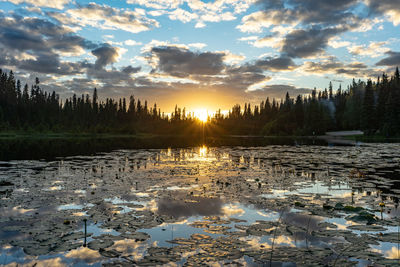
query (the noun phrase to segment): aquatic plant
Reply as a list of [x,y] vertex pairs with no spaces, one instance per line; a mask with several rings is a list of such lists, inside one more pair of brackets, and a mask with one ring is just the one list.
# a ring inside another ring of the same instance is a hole
[[270,261],[269,260],[270,265],[268,266],[272,267],[272,261],[274,246],[275,241],[276,237],[277,230],[279,225],[284,212],[284,209],[282,209],[282,210],[279,217],[277,222],[278,222],[277,226],[275,227],[274,232],[273,238],[271,246]]
[[383,220],[383,210],[385,206],[385,203],[384,202],[380,202],[379,205],[380,206],[381,220]]
[[345,251],[353,246],[353,244],[351,243],[341,251],[340,251],[339,255],[338,253],[337,255],[334,262],[332,266],[335,267],[337,262],[337,261],[340,257]]
[[308,238],[309,228],[312,214],[311,216],[311,213],[308,219],[306,231],[305,237],[306,239],[306,246],[308,251],[310,251],[308,244]]
[[86,247],[87,239],[87,219],[85,218],[83,219],[84,223],[84,242],[83,247]]

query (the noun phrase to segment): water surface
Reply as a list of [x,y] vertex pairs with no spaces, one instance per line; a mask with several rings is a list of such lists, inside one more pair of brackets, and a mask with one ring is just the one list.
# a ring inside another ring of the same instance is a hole
[[399,217],[398,198],[400,194],[400,144],[369,144],[357,147],[296,145],[213,147],[204,146],[169,149],[124,149],[87,155],[83,154],[43,160],[10,160],[0,162],[0,264],[7,265],[92,266],[124,264],[144,266],[169,264],[196,266],[202,265],[291,266],[308,264],[336,266],[367,266],[375,264],[391,266],[399,263]]

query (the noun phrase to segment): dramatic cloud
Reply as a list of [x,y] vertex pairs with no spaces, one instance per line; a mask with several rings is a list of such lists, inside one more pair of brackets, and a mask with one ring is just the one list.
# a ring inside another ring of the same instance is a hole
[[296,68],[297,67],[291,58],[287,57],[282,57],[272,58],[270,57],[262,60],[258,60],[255,65],[265,70],[281,71],[284,70],[292,70]]
[[372,58],[378,57],[387,52],[391,49],[388,48],[384,46],[387,45],[387,42],[370,42],[369,46],[363,45],[356,45],[348,46],[347,48],[349,52],[355,55],[365,56],[374,57]]
[[345,64],[345,63],[339,61],[335,58],[328,58],[330,59],[323,60],[319,62],[307,62],[302,66],[301,70],[306,73],[311,73],[317,75],[333,74],[338,75],[343,75],[349,78],[360,77],[358,78],[365,77],[371,78],[381,75],[382,70],[375,70],[370,68],[365,64],[361,62],[354,62]]
[[204,75],[215,75],[220,73],[224,69],[223,61],[224,53],[218,53],[207,52],[201,53],[195,53],[187,49],[171,46],[167,46],[163,47],[153,47],[151,50],[150,60],[158,62],[157,69],[172,76],[181,77],[186,77],[193,74]]
[[281,1],[291,6],[291,10],[295,11],[295,17],[297,17],[297,20],[304,24],[312,23],[320,23],[328,25],[336,25],[353,17],[354,15],[351,9],[354,6],[359,3],[359,0],[338,0],[334,1],[328,0],[289,0],[285,1]]
[[366,0],[367,3],[371,11],[371,13],[383,14],[387,15],[394,25],[396,26],[400,24],[400,0]]
[[82,49],[90,49],[96,47],[94,43],[72,33],[69,29],[55,24],[49,21],[37,18],[25,18],[18,16],[14,16],[12,17],[0,17],[0,43],[12,49],[38,51],[53,51],[66,52],[70,53],[75,52],[80,53]]
[[29,71],[42,73],[47,74],[69,75],[82,74],[85,63],[81,62],[76,63],[70,62],[62,62],[58,56],[59,55],[42,53],[37,55],[37,56],[34,60],[30,59],[22,60],[17,62],[16,61],[14,65],[20,69],[23,69]]
[[228,62],[232,62],[234,55],[228,51],[220,52],[194,52],[182,47],[170,46],[163,46],[159,47],[153,47],[149,52],[147,57],[153,68],[152,75],[162,74],[178,78],[189,78],[184,82],[195,84],[200,87],[206,87],[220,92],[225,91],[236,95],[242,93],[255,84],[267,81],[271,79],[263,72],[293,67],[294,63],[291,59],[281,58],[268,58],[251,63],[244,64],[240,66],[225,64]]
[[257,40],[251,43],[256,47],[260,47],[258,48],[265,47],[277,48],[280,50],[283,44],[284,39],[282,36],[275,34],[271,34],[273,35],[266,36]]
[[65,14],[61,13],[47,13],[62,24],[72,25],[89,26],[104,29],[117,29],[129,32],[136,33],[149,30],[156,27],[159,27],[159,23],[156,20],[147,18],[140,10],[122,10],[105,5],[101,5],[94,3],[88,3],[90,4],[73,9],[67,10]]
[[242,24],[237,26],[238,29],[243,32],[248,32],[257,33],[262,32],[263,28],[268,28],[272,26],[272,25],[276,25],[280,23],[289,24],[293,22],[291,15],[285,13],[292,13],[289,11],[272,10],[267,12],[263,11],[258,11],[251,14],[247,15],[242,18]]
[[309,57],[317,54],[323,52],[323,50],[327,45],[329,39],[346,30],[346,28],[322,28],[315,27],[307,30],[296,30],[292,32],[287,35],[282,48],[282,52],[291,57],[297,58],[300,57]]
[[92,54],[97,57],[95,64],[95,68],[98,69],[104,68],[107,65],[116,62],[119,56],[118,49],[109,45],[106,44],[92,51]]
[[132,4],[137,4],[148,7],[148,8],[161,9],[174,9],[176,8],[184,2],[183,0],[127,0],[127,3]]
[[325,0],[281,0],[279,1],[261,0],[257,2],[261,4],[264,10],[255,12],[243,17],[242,22],[237,28],[244,32],[261,32],[263,28],[268,28],[274,25],[286,24],[297,25],[301,24],[305,25],[314,24],[320,24],[326,26],[338,25],[350,20],[355,20],[356,17],[351,8],[358,4],[359,0],[341,0],[337,1]]
[[77,62],[77,63],[61,61],[58,55],[53,53],[39,52],[32,56],[28,54],[23,53],[21,54],[17,54],[10,50],[0,46],[0,65],[8,67],[15,67],[19,70],[23,70],[37,73],[50,74],[48,75],[54,74],[62,76],[79,74],[83,73],[83,69],[85,68],[85,62]]
[[338,48],[350,46],[352,43],[348,41],[343,41],[338,37],[334,37],[329,40],[328,45],[336,49]]
[[127,66],[123,68],[122,67],[122,72],[129,74],[136,73],[140,71],[141,69],[141,67],[137,67]]
[[400,66],[400,52],[389,51],[385,53],[387,56],[387,57],[383,59],[376,63],[377,66]]
[[45,7],[59,9],[63,9],[66,4],[70,3],[70,0],[0,0],[3,2],[10,2],[17,5],[18,4],[26,3],[27,4],[39,7]]
[[271,98],[274,98],[283,99],[288,92],[291,97],[294,97],[300,95],[311,94],[312,90],[313,89],[305,88],[298,88],[294,86],[290,85],[274,84],[276,85],[267,85],[265,86],[261,89],[248,92],[250,94],[257,97],[263,97],[267,96]]
[[202,28],[206,26],[205,22],[211,22],[230,21],[236,19],[235,14],[239,14],[247,10],[255,0],[239,0],[235,1],[229,0],[221,0],[210,2],[204,2],[200,0],[166,0],[156,1],[152,0],[148,1],[142,0],[127,0],[127,3],[132,4],[138,4],[150,8],[155,9],[148,12],[151,16],[157,16],[168,15],[169,19],[174,20],[178,20],[184,23],[195,21],[196,23],[195,28]]
[[4,65],[30,71],[42,73],[65,75],[69,75],[81,73],[84,65],[82,62],[66,62],[61,60],[59,56],[66,55],[80,55],[87,49],[94,49],[97,45],[81,37],[74,34],[64,27],[54,24],[46,20],[35,18],[24,18],[16,15],[12,17],[0,17],[0,47],[2,51],[1,55],[3,64]]
[[[257,2],[263,9],[242,17],[242,22],[237,28],[244,32],[261,32],[268,27],[270,33],[266,36],[249,42],[256,47],[267,47],[278,49],[284,57],[301,58],[307,58],[324,53],[326,47],[331,39],[337,38],[341,34],[350,31],[362,31],[366,30],[365,23],[369,20],[356,13],[356,8],[359,3],[359,0],[341,0],[337,1],[323,0],[260,0]],[[341,45],[333,42],[332,45]]]
[[[229,107],[234,103],[248,101],[255,103],[266,96],[282,98],[288,90],[291,96],[310,93],[308,88],[297,88],[287,83],[296,84],[299,80],[309,88],[325,86],[317,83],[331,78],[342,80],[344,86],[354,78],[375,77],[383,72],[391,71],[394,66],[400,65],[400,54],[396,48],[400,39],[397,29],[385,22],[400,25],[400,0],[229,0],[135,0],[99,2],[62,0],[58,1],[8,0],[14,5],[0,1],[0,68],[16,70],[17,77],[40,77],[43,88],[54,89],[63,96],[73,93],[84,93],[96,86],[103,97],[125,97],[132,94],[154,101],[167,108],[186,103],[188,107],[211,102],[216,106]],[[373,64],[370,58],[376,58],[377,63]]]

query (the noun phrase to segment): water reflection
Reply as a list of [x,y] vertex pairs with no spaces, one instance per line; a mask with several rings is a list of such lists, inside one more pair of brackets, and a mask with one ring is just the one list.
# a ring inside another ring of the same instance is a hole
[[[227,264],[234,261],[245,263],[244,258],[262,259],[265,252],[271,250],[273,241],[277,252],[292,248],[302,251],[316,249],[320,254],[312,259],[315,265],[329,258],[326,251],[342,251],[341,245],[366,234],[371,235],[362,249],[366,250],[384,234],[397,231],[394,226],[399,214],[397,201],[399,186],[389,177],[397,177],[398,168],[393,166],[400,147],[376,145],[355,150],[351,148],[278,146],[258,148],[231,147],[202,147],[187,148],[118,150],[91,156],[76,156],[54,161],[17,161],[2,165],[0,181],[12,181],[12,192],[0,198],[0,242],[4,245],[0,252],[0,263],[27,264],[43,263],[81,265],[106,263],[117,257],[125,263],[162,264],[161,258],[182,266],[187,262],[201,264]],[[362,222],[352,222],[348,218],[359,214],[358,207],[371,214],[377,214],[380,201],[385,203],[382,220],[376,220],[367,226]],[[382,257],[393,260],[397,250],[393,239],[373,249],[371,262]],[[87,243],[93,242],[90,247],[83,248],[84,219],[87,220]],[[365,173],[365,177],[349,177],[355,168]],[[219,255],[230,255],[233,259],[224,262]],[[352,258],[343,257],[347,261],[359,260],[355,252]],[[26,254],[37,255],[34,260]],[[291,255],[296,263],[302,261]]]
[[73,259],[73,263],[75,264],[79,262],[84,262],[88,264],[92,264],[102,260],[102,257],[98,251],[93,250],[86,247],[82,247],[77,249],[76,249],[69,252],[64,255],[66,256],[64,257]]
[[289,225],[293,225],[299,227],[299,228],[308,229],[309,231],[313,231],[322,229],[324,227],[320,227],[319,224],[323,219],[322,217],[313,215],[305,214],[297,212],[284,212],[282,216],[282,221]]
[[372,245],[372,251],[375,251],[380,253],[384,255],[386,258],[391,259],[399,260],[400,262],[400,246],[399,244],[395,245],[393,243],[385,242],[379,242],[379,245]]
[[178,218],[194,216],[203,216],[218,215],[222,214],[222,200],[216,198],[192,197],[178,200],[169,198],[163,198],[158,201],[158,208],[157,213],[161,215],[166,215]]

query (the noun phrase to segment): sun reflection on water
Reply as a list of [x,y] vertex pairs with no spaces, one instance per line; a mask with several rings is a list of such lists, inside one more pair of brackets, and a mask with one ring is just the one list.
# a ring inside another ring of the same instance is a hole
[[203,146],[199,148],[199,157],[204,158],[206,158],[208,153],[208,146],[207,148],[204,144]]

